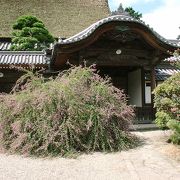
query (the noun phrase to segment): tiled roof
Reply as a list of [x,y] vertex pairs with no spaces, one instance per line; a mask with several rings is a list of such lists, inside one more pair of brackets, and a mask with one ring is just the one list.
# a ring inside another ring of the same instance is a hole
[[169,39],[170,42],[175,43],[180,43],[180,40],[176,39]]
[[79,33],[74,36],[71,37],[64,40],[60,38],[58,44],[68,44],[77,42],[87,38],[89,36],[98,28],[104,24],[108,23],[109,22],[133,22],[141,25],[150,30],[153,35],[161,41],[166,44],[176,47],[180,47],[180,42],[178,41],[174,41],[165,39],[165,38],[160,35],[155,31],[154,32],[153,28],[150,28],[148,24],[145,24],[145,22],[141,20],[134,19],[134,18],[124,14],[122,15],[118,15],[110,16],[106,18],[102,19],[99,21],[93,24],[86,29]]
[[24,66],[29,67],[30,65],[34,65],[36,69],[37,68],[44,67],[48,66],[49,62],[49,58],[48,60],[44,52],[40,51],[0,51],[0,68],[9,68],[13,65],[18,66]]
[[172,56],[170,57],[165,59],[164,61],[167,62],[180,62],[180,56]]
[[180,69],[170,68],[157,68],[156,71],[156,80],[161,80],[159,81],[164,80],[165,80],[172,75],[176,73],[180,73]]
[[11,42],[9,42],[3,41],[5,42],[0,42],[0,51],[6,51],[10,50]]
[[[12,44],[11,39],[12,38],[8,38],[8,42],[6,39],[4,40],[0,38],[0,52],[3,51],[10,51],[10,48]],[[53,47],[54,44],[52,43],[51,42],[50,47]]]

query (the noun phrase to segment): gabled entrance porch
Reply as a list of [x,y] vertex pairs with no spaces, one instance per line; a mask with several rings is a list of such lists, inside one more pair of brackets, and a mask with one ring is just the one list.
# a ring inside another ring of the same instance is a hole
[[159,38],[158,34],[153,31],[147,26],[145,24],[126,15],[118,15],[103,19],[95,23],[88,28],[74,36],[67,39],[60,39],[58,43],[54,47],[50,66],[52,70],[59,70],[68,68],[66,62],[76,65],[84,64],[85,61],[87,66],[89,65],[96,64],[97,68],[102,76],[107,75],[111,76],[113,84],[116,86],[123,89],[128,96],[128,103],[134,105],[136,109],[136,121],[139,123],[149,123],[154,120],[153,97],[151,93],[154,89],[156,85],[155,70],[155,66],[162,60],[168,56],[168,50],[173,50],[175,47],[171,44]]

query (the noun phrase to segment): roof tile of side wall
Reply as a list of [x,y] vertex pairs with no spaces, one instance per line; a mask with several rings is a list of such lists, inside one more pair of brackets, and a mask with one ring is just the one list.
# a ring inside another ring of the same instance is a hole
[[0,69],[16,68],[20,66],[28,68],[31,68],[33,65],[35,69],[42,68],[42,67],[47,68],[48,64],[49,64],[49,60],[45,53],[41,51],[0,51]]
[[93,23],[103,18],[108,16],[109,14],[108,0],[7,0],[0,0],[0,11],[2,15],[0,19],[0,36],[10,36],[12,29],[12,25],[17,18],[22,15],[32,15],[36,16],[43,21],[50,32],[56,37],[69,37],[81,31],[89,26]]

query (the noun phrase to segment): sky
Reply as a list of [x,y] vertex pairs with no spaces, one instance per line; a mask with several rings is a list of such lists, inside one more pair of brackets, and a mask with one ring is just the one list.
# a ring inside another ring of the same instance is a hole
[[180,0],[108,0],[111,11],[116,10],[121,2],[123,6],[123,8],[131,6],[136,11],[140,12],[143,16],[142,20],[146,22],[145,23],[150,25],[156,32],[165,38],[170,39],[176,39],[179,34],[180,36],[180,28],[179,30],[180,24]]

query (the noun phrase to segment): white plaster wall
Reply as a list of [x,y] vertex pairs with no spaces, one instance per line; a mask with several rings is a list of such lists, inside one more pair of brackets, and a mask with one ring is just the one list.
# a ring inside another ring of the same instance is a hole
[[133,71],[128,74],[128,90],[129,100],[129,104],[134,105],[138,107],[142,107],[142,90],[141,73],[141,69],[140,69]]
[[151,102],[151,86],[146,86],[145,84],[145,103],[150,104]]

